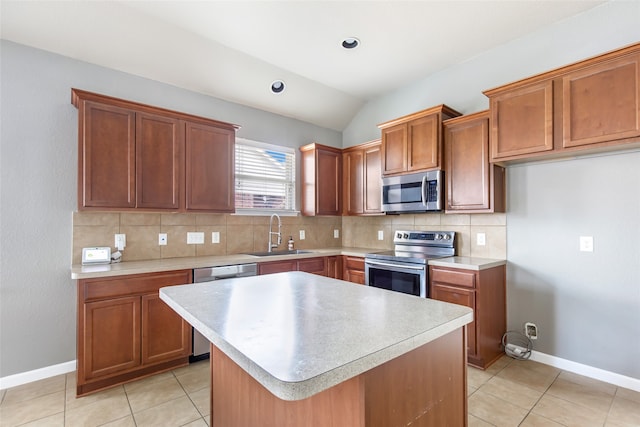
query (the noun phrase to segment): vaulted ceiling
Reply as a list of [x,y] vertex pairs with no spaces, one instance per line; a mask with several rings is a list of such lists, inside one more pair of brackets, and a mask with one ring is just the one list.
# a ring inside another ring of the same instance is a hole
[[[517,1],[108,1],[24,1],[2,0],[0,7],[2,38],[213,96],[337,130],[344,129],[356,113],[367,101],[453,65],[460,63],[495,47],[604,3],[600,1],[521,0]],[[348,51],[340,45],[348,37],[357,37],[361,45]],[[271,92],[271,84],[277,80],[285,81],[285,90],[278,94]]]

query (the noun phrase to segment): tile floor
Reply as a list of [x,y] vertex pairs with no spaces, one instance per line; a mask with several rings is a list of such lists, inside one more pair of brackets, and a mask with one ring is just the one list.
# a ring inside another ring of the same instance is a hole
[[[175,427],[179,426],[204,427],[208,425],[209,407],[208,360],[78,399],[75,398],[75,374],[63,375],[6,390],[0,391],[0,427],[24,426],[104,426],[115,427],[134,426]],[[609,427],[640,426],[640,393],[577,375],[531,361],[516,361],[505,356],[486,371],[468,368],[469,427],[482,426],[532,427],[541,426],[604,426]]]

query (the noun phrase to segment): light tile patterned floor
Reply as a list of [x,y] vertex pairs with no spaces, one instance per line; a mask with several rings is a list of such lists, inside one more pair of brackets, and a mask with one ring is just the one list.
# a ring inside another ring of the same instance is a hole
[[[26,426],[49,426],[170,427],[207,427],[209,413],[209,385],[208,360],[78,399],[75,396],[75,374],[62,375],[0,392],[0,427]],[[486,371],[468,368],[469,426],[544,427],[563,426],[640,427],[640,393],[577,375],[531,361],[516,361],[505,356]]]

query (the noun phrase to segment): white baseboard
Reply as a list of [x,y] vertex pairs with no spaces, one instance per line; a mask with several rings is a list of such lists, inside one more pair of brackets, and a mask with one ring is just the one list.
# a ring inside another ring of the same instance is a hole
[[609,383],[621,387],[640,392],[640,379],[630,377],[571,361],[536,351],[532,351],[530,359],[531,360],[555,367],[567,371],[591,378]]
[[40,380],[67,373],[72,372],[76,370],[76,360],[66,362],[59,364],[33,370],[0,378],[0,390],[9,388]]
[[[640,392],[640,379],[633,378],[575,362],[532,350],[531,360],[558,368],[567,371],[636,391]],[[0,390],[9,388],[51,377],[72,372],[76,370],[76,360],[71,361],[22,373],[0,378]]]

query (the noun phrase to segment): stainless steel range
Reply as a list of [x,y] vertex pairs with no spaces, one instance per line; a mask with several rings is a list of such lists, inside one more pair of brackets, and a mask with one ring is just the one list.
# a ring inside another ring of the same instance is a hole
[[371,286],[428,298],[428,259],[455,256],[455,231],[403,231],[397,230],[394,235],[394,241],[395,249],[391,251],[365,254],[365,284]]

